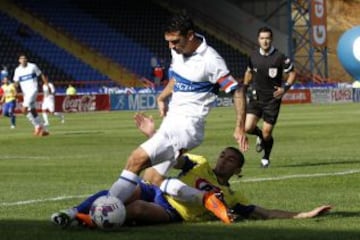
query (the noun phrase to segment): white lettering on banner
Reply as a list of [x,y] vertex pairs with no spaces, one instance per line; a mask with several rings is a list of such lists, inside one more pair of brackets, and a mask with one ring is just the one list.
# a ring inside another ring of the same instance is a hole
[[326,3],[322,0],[312,0],[311,3],[311,23],[312,27],[313,43],[314,46],[320,46],[324,47],[326,44],[327,39],[326,18]]
[[326,30],[325,26],[321,25],[322,26],[314,26],[313,32],[314,36],[314,40],[320,45],[324,44],[326,39]]
[[66,96],[63,101],[62,108],[64,112],[82,112],[95,111],[96,109],[96,96],[94,95],[83,95],[82,97],[76,98],[70,96]]
[[233,99],[229,97],[219,97],[217,98],[217,102],[216,106],[221,107],[226,107],[233,106]]
[[140,110],[155,109],[156,107],[156,96],[152,94],[137,94],[133,95],[129,95],[128,97],[129,109],[132,110]]
[[348,102],[352,101],[352,89],[334,89],[331,94],[332,98],[333,101],[338,102]]
[[315,0],[315,13],[316,17],[321,18],[323,17],[324,13],[324,9],[323,0]]
[[311,95],[312,103],[330,103],[331,101],[331,90],[329,89],[311,89]]
[[283,97],[283,100],[307,100],[306,95],[304,92],[290,92],[286,93]]

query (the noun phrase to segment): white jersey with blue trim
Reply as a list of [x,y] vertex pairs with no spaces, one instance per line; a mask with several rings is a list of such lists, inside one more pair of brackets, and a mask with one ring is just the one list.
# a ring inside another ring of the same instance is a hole
[[231,76],[224,60],[212,47],[208,46],[204,37],[196,33],[196,37],[202,39],[202,43],[191,56],[185,56],[182,54],[178,54],[175,50],[171,49],[172,61],[169,71],[169,78],[175,80],[175,83],[171,100],[169,104],[169,111],[166,115],[179,115],[202,118],[206,116],[214,105],[219,89],[222,88],[225,92],[229,92],[237,86],[237,82]]
[[37,78],[41,75],[41,71],[37,66],[36,64],[28,62],[26,66],[24,68],[21,64],[15,69],[14,78],[13,77],[14,82],[18,82],[20,85],[21,89],[24,94],[31,93],[32,93],[38,90],[38,82]]

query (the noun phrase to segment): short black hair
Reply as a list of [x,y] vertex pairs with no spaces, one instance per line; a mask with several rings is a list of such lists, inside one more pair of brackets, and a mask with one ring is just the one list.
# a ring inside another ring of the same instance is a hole
[[240,150],[234,147],[228,146],[230,147],[226,147],[226,149],[232,150],[233,152],[237,154],[239,162],[239,167],[242,168],[245,162],[245,160],[244,156]]
[[273,34],[272,29],[266,26],[259,28],[258,31],[257,36],[261,35],[260,34],[260,33],[265,32],[269,32],[270,34],[271,39],[273,36]]
[[189,31],[193,31],[194,29],[194,25],[193,21],[189,15],[185,12],[182,12],[171,17],[165,28],[165,31],[166,33],[175,32],[179,31],[181,35],[185,36]]

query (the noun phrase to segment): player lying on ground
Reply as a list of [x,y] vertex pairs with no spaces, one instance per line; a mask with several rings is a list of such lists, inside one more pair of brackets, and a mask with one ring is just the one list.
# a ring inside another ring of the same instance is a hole
[[[311,218],[317,216],[330,210],[332,206],[326,205],[322,205],[308,212],[293,212],[281,210],[273,210],[250,204],[241,192],[236,192],[231,189],[229,181],[232,176],[239,174],[244,163],[244,158],[242,154],[238,149],[231,147],[226,147],[220,154],[214,168],[212,168],[207,160],[202,156],[190,154],[186,154],[182,156],[177,167],[182,169],[177,178],[188,185],[203,191],[221,192],[225,200],[236,219],[248,218],[253,219],[292,218]],[[202,206],[181,200],[181,189],[166,189],[167,194],[161,189],[155,185],[140,182],[133,195],[125,201],[126,209],[126,218],[128,223],[154,224],[159,223],[166,223],[184,221],[208,221],[214,219],[214,216]],[[90,217],[87,215],[92,204],[98,197],[109,194],[107,190],[103,190],[93,195],[77,206],[73,208],[53,214],[51,220],[56,224],[63,226],[67,226],[75,219],[89,226],[93,226]],[[143,126],[151,130],[146,121],[151,122],[148,117],[141,115],[142,120],[141,126],[140,130],[144,130]]]

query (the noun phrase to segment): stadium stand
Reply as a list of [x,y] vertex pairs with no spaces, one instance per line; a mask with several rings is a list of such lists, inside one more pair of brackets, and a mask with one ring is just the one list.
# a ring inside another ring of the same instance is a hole
[[[15,0],[16,4],[38,18],[46,21],[49,25],[82,42],[90,49],[94,49],[138,75],[143,79],[151,79],[151,59],[155,57],[161,61],[164,66],[168,67],[170,58],[166,43],[163,39],[163,33],[162,28],[165,20],[171,15],[170,11],[151,1],[141,0],[119,2],[120,7],[114,6],[110,0],[98,0],[90,1],[76,0],[72,1],[64,0],[53,1],[37,0]],[[3,28],[2,35],[15,41],[18,47],[30,51],[42,68],[47,70],[51,78],[56,81],[105,81],[110,79],[98,72],[92,67],[53,43],[45,39],[28,28],[31,38],[27,39],[17,35],[5,36],[9,32],[14,32],[22,24],[2,13],[1,19],[5,21],[4,26],[9,24],[13,26],[11,30]],[[234,76],[242,79],[246,63],[246,56],[237,50],[219,40],[205,31],[199,29],[205,36],[209,44],[213,46],[225,59]],[[41,61],[47,62],[42,66]]]

